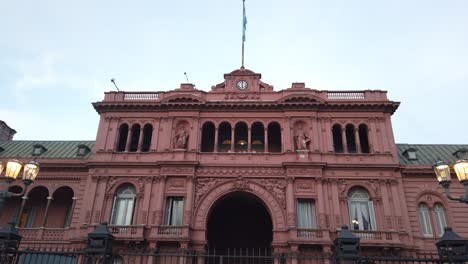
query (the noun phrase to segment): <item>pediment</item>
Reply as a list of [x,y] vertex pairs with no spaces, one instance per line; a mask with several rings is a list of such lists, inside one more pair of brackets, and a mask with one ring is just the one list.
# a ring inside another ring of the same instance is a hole
[[176,95],[172,95],[165,98],[161,101],[161,104],[204,104],[205,100],[202,98],[198,96],[191,94],[174,94]]
[[278,100],[277,102],[280,104],[307,103],[322,103],[323,101],[324,100],[316,96],[305,93],[301,93],[299,94],[291,94],[283,97]]

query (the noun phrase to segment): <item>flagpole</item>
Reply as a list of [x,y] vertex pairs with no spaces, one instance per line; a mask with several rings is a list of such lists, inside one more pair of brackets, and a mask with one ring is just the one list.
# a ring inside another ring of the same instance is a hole
[[244,68],[244,56],[245,34],[247,21],[246,17],[245,4],[245,0],[243,0],[243,10],[242,27],[242,49],[241,64],[241,68]]

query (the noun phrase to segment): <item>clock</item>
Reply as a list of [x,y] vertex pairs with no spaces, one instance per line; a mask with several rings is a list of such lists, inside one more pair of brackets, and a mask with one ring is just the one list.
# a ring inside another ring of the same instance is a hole
[[247,89],[248,88],[248,84],[247,81],[243,80],[239,80],[236,85],[239,90],[243,91]]

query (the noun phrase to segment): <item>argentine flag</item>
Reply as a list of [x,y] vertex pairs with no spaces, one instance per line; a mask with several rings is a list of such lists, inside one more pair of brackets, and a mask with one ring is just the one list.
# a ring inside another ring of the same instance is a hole
[[243,0],[243,42],[247,41],[246,40],[245,34],[246,32],[247,19],[246,15],[245,4],[245,0]]

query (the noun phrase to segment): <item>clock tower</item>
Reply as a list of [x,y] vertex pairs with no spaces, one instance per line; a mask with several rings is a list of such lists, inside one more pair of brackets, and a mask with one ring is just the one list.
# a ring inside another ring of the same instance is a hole
[[224,75],[224,82],[223,82],[212,87],[212,91],[222,92],[237,93],[256,93],[260,92],[273,91],[273,87],[261,81],[261,74],[252,71],[243,67],[240,68]]

